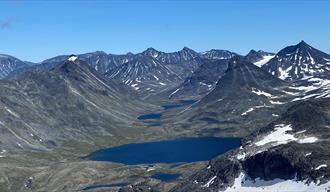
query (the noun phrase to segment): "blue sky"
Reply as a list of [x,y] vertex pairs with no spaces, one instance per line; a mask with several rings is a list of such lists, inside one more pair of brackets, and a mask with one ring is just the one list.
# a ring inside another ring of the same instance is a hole
[[330,54],[330,1],[320,1],[279,0],[275,1],[259,0],[228,0],[224,1],[208,0],[154,1],[150,0],[140,1],[134,0],[128,1],[92,1],[84,0],[67,1],[63,0],[55,1],[47,1],[1,0],[0,5],[0,53],[10,54],[24,60],[38,62],[50,57],[62,54],[82,53],[100,50],[110,53],[122,54],[130,51],[134,53],[142,51],[149,47],[168,52],[181,50],[185,45],[197,51],[203,51],[211,49],[227,49],[244,55],[251,49],[259,49],[276,52],[285,46],[298,43],[302,39],[313,46]]

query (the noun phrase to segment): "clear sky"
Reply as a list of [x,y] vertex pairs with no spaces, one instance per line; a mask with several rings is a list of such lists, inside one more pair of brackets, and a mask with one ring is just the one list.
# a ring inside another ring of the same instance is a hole
[[330,54],[330,1],[301,0],[268,0],[229,0],[225,1],[217,0],[186,0],[176,1],[172,0],[118,1],[59,0],[49,1],[0,0],[0,53],[10,54],[24,60],[38,62],[47,58],[62,54],[82,53],[100,50],[110,53],[121,54],[129,52],[140,52],[149,47],[168,52],[180,50],[183,46],[187,46],[197,51],[203,51],[211,49],[227,49],[244,55],[251,49],[259,49],[275,52],[288,45],[296,44],[302,39],[313,46]]

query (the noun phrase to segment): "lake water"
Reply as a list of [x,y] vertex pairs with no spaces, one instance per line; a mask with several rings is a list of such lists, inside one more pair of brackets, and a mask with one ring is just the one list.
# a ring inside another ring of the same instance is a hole
[[137,119],[142,120],[156,119],[160,119],[161,115],[162,114],[156,113],[151,113],[149,114],[145,114],[138,117],[137,118]]
[[117,182],[119,183],[105,184],[99,184],[91,185],[82,189],[82,191],[88,191],[93,189],[104,188],[119,187],[123,187],[128,185],[131,183],[123,182]]
[[169,182],[175,180],[179,177],[181,176],[181,174],[177,174],[165,173],[158,172],[156,173],[150,177],[156,179],[166,182]]
[[109,161],[131,165],[144,164],[167,163],[175,163],[184,162],[186,163],[200,161],[206,161],[226,152],[231,149],[239,147],[240,143],[240,138],[229,138],[207,137],[202,137],[200,138],[184,138],[180,139],[163,141],[132,144],[129,144],[111,148],[96,151],[87,156],[88,159],[98,161]]

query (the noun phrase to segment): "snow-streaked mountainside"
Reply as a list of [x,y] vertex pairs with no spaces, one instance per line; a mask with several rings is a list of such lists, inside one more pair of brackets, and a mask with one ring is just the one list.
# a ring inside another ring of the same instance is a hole
[[[275,77],[251,63],[246,61],[243,57],[236,56],[229,61],[228,68],[218,81],[213,89],[196,103],[188,110],[186,110],[176,117],[179,119],[188,119],[188,124],[193,122],[194,126],[205,127],[234,126],[243,122],[247,123],[251,123],[249,129],[258,126],[258,122],[266,122],[274,118],[273,114],[277,114],[280,106],[284,100],[286,100],[287,95],[285,90],[288,90],[289,84]],[[242,132],[247,130],[233,129],[233,132],[237,131]],[[253,123],[253,119],[256,120],[264,119],[264,121],[257,121]]]
[[0,79],[4,78],[5,77],[12,72],[21,68],[23,68],[28,67],[30,63],[27,63],[20,60],[12,56],[3,54],[0,54]]
[[1,149],[5,150],[9,153],[19,150],[46,150],[54,148],[63,141],[68,140],[93,141],[92,134],[95,138],[103,136],[122,135],[130,124],[135,121],[135,116],[148,105],[144,104],[136,98],[134,99],[134,93],[124,85],[107,79],[100,75],[86,63],[80,60],[75,56],[70,56],[67,61],[63,62],[50,71],[29,71],[9,80],[4,80],[0,82],[0,129],[2,133],[0,136],[1,144]]
[[140,54],[141,55],[153,57],[156,60],[161,63],[174,72],[182,78],[184,78],[188,76],[193,73],[193,71],[197,69],[201,64],[202,63],[201,54],[198,53],[191,49],[187,47],[185,47],[181,50],[176,52],[167,53],[155,50],[156,49],[150,48]]
[[147,92],[154,92],[160,89],[164,89],[164,88],[181,81],[181,78],[174,72],[165,65],[161,63],[157,60],[152,57],[148,56],[147,57],[143,56],[136,56],[134,59],[112,70],[104,75],[112,79],[116,79],[130,86],[136,90]]
[[328,74],[330,70],[330,55],[323,52],[314,48],[302,40],[299,44],[287,47],[278,52],[275,57],[270,60],[269,62],[262,66],[263,69],[276,76],[282,79],[289,80],[294,80],[306,78],[311,77],[324,76],[324,74]]
[[[126,192],[207,192],[236,191],[330,191],[330,128],[330,56],[310,46],[303,41],[296,45],[287,47],[275,55],[267,52],[251,50],[245,57],[226,50],[212,50],[200,53],[186,47],[179,51],[167,53],[151,48],[136,54],[131,53],[120,55],[108,54],[100,51],[77,55],[64,55],[55,57],[34,65],[6,55],[0,55],[0,59],[4,71],[0,85],[0,191],[80,191],[96,185],[102,186],[98,190]],[[207,162],[143,165],[133,166],[114,163],[93,162],[83,157],[98,149],[133,143],[202,136],[229,137],[241,138],[241,145]],[[181,175],[175,179],[167,181],[152,176],[163,173]],[[119,186],[111,186],[115,182],[119,182]]]

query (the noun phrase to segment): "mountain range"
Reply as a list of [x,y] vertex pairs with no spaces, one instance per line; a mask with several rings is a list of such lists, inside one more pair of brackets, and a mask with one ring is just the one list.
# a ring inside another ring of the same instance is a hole
[[[233,191],[237,190],[270,191],[299,187],[307,191],[330,189],[329,178],[328,137],[330,90],[329,68],[330,56],[302,41],[296,45],[286,47],[275,54],[263,51],[251,50],[247,55],[242,56],[230,51],[214,49],[200,53],[186,47],[179,51],[167,53],[151,48],[136,54],[130,53],[122,55],[108,54],[100,51],[77,55],[63,55],[54,57],[37,64],[23,61],[7,55],[0,55],[0,129],[1,133],[0,138],[0,176],[5,179],[0,184],[0,191],[52,191],[79,190],[83,184],[103,182],[109,179],[135,181],[127,187],[117,187],[113,191]],[[124,144],[184,137],[199,137],[201,136],[237,137],[242,138],[240,147],[217,157],[206,164],[198,163],[168,166],[164,164],[131,166],[93,162],[80,158],[97,149]],[[170,172],[174,170],[181,171],[186,175],[170,183],[148,177],[153,170]],[[157,124],[152,124],[147,120],[139,118],[141,114],[157,115]],[[169,110],[164,108],[164,104],[181,102],[188,101],[190,105],[175,105]]]

